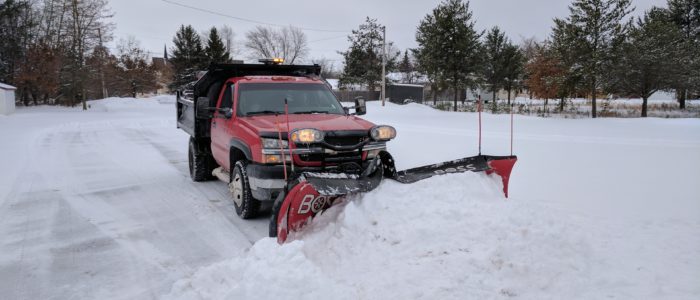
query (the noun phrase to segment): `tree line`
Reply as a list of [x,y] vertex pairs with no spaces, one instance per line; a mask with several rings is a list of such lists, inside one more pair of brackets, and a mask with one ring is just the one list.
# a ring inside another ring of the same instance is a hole
[[[445,0],[423,18],[416,29],[417,48],[400,51],[390,42],[386,43],[386,57],[382,57],[384,42],[382,34],[383,25],[369,17],[348,35],[349,48],[339,52],[345,60],[339,73],[330,59],[309,57],[309,42],[303,31],[292,26],[284,27],[259,26],[247,32],[240,45],[249,59],[281,57],[288,63],[316,63],[322,65],[323,77],[338,77],[341,87],[360,84],[372,91],[380,85],[383,59],[388,72],[402,72],[404,82],[410,83],[420,78],[429,84],[435,101],[440,92],[452,91],[454,107],[464,98],[466,89],[482,89],[491,92],[495,100],[497,91],[507,90],[509,105],[512,93],[527,89],[532,98],[558,99],[562,111],[567,98],[586,97],[591,99],[592,117],[596,116],[597,98],[612,96],[643,98],[642,116],[646,116],[647,98],[657,90],[676,91],[680,108],[685,108],[685,100],[700,95],[700,0],[668,0],[667,7],[654,7],[636,18],[631,17],[631,0],[575,0],[570,4],[568,17],[554,19],[551,33],[543,42],[528,38],[517,45],[498,27],[478,32],[468,0]],[[113,39],[111,16],[106,0],[6,0],[0,7],[0,81],[17,86],[18,100],[26,105],[35,104],[85,105],[85,100],[116,96],[133,96],[166,86],[175,89],[196,80],[196,73],[214,62],[229,62],[241,52],[230,27],[211,28],[201,34],[189,25],[183,25],[176,31],[171,48],[160,66],[153,64],[147,51],[133,38],[121,39],[113,51],[104,45]]]
[[159,70],[149,62],[148,55],[133,38],[118,41],[115,52],[109,49],[104,45],[112,39],[113,24],[109,21],[112,15],[109,9],[107,0],[6,0],[0,4],[0,77],[0,81],[17,86],[17,100],[25,105],[54,104],[72,106],[79,104],[86,108],[85,100],[115,96],[128,96],[157,89],[156,76]]
[[[686,98],[700,96],[700,0],[669,0],[666,8],[654,7],[637,18],[631,17],[631,0],[574,0],[569,7],[569,17],[554,19],[552,34],[541,43],[531,38],[516,46],[499,27],[495,27],[487,31],[477,31],[468,0],[445,0],[422,19],[416,31],[416,40],[418,47],[404,51],[403,59],[399,62],[400,51],[391,50],[386,54],[387,69],[404,73],[404,80],[411,81],[416,71],[426,77],[435,98],[440,91],[453,90],[454,110],[465,89],[481,88],[491,92],[495,100],[498,90],[507,90],[509,105],[512,91],[527,89],[532,97],[560,100],[560,110],[564,108],[565,98],[586,97],[591,99],[591,116],[597,117],[597,99],[602,96],[638,97],[643,99],[642,117],[647,115],[647,99],[657,91],[676,91],[680,109],[684,109]],[[342,52],[345,62],[340,78],[341,85],[361,84],[372,90],[381,80],[382,48],[381,25],[374,19],[368,18],[348,38],[351,45],[348,50]]]

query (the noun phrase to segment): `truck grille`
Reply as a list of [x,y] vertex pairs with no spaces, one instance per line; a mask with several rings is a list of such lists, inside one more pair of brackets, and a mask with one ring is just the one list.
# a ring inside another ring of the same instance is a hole
[[345,162],[352,162],[361,161],[362,157],[362,153],[358,151],[352,151],[348,152],[341,152],[333,154],[306,154],[300,155],[301,160],[308,162],[315,161],[323,162],[333,164]]
[[368,138],[365,136],[326,136],[325,138],[325,142],[332,145],[337,146],[349,146],[356,145],[362,142]]

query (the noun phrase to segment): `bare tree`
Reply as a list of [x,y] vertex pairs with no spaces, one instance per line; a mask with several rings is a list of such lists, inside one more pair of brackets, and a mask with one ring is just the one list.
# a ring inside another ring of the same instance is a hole
[[308,53],[308,44],[306,36],[300,29],[290,26],[278,30],[270,27],[258,26],[253,30],[246,33],[246,41],[245,46],[249,51],[249,57],[253,59],[262,58],[267,58],[280,57],[284,59],[286,64],[293,64],[295,61],[304,59]]
[[155,69],[152,64],[148,64],[149,56],[145,49],[141,48],[140,44],[132,35],[125,39],[121,39],[117,45],[117,56],[115,78],[113,79],[123,91],[128,91],[130,96],[136,98],[138,93],[142,93],[155,91],[157,88]]
[[241,50],[235,42],[236,35],[232,28],[228,25],[224,25],[218,29],[227,51],[229,52],[232,58],[234,58],[240,54]]
[[326,78],[338,78],[339,74],[339,72],[336,68],[334,61],[326,58],[321,57],[323,58],[314,58],[309,61],[313,64],[316,64],[320,66],[321,66],[321,77]]
[[73,100],[78,100],[82,102],[83,110],[87,109],[85,101],[85,57],[94,47],[99,45],[101,35],[107,33],[111,28],[111,24],[104,22],[112,16],[107,6],[108,4],[107,0],[73,0],[69,2],[70,12],[67,17],[69,29],[67,38],[70,49],[69,54],[70,66],[69,64],[70,87],[68,91],[69,97]]

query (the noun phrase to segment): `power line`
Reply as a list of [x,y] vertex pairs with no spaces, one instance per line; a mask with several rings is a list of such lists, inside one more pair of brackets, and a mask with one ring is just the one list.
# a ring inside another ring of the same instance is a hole
[[335,39],[346,37],[348,36],[346,35],[341,35],[343,36],[338,36],[325,38],[313,40],[309,41],[309,43],[311,43],[323,41]]
[[[233,19],[245,22],[280,27],[287,27],[287,25],[283,25],[279,24],[265,22],[249,19],[239,17],[226,14],[197,7],[169,0],[161,0],[162,1],[174,5],[190,9],[215,15]],[[293,26],[299,29],[305,31],[330,32],[342,32],[346,33],[351,31],[348,30],[332,30],[303,27]]]

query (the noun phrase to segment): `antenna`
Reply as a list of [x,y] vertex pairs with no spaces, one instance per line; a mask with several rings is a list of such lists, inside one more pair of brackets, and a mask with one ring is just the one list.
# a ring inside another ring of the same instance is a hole
[[513,136],[514,136],[513,132],[514,124],[513,126],[514,118],[514,109],[515,99],[512,104],[511,102],[511,106],[510,113],[511,113],[510,120],[510,154],[512,157],[513,153]]
[[482,119],[481,115],[482,107],[482,99],[480,94],[478,97],[477,111],[478,109],[478,153],[479,157],[481,154],[482,136],[481,138],[482,132]]
[[285,113],[287,130],[288,138],[288,145],[290,157],[291,167],[291,172],[294,173],[294,159],[292,151],[292,146],[294,143],[291,139],[291,133],[289,123],[288,102],[287,98],[286,97],[284,101],[285,107]]
[[[275,118],[275,122],[276,128],[278,132],[278,143],[280,150],[282,158],[283,167],[285,183],[286,182],[288,181],[288,177],[286,165],[286,161],[285,152],[284,153],[281,131],[277,118]],[[289,142],[288,140],[288,144],[289,146]]]

